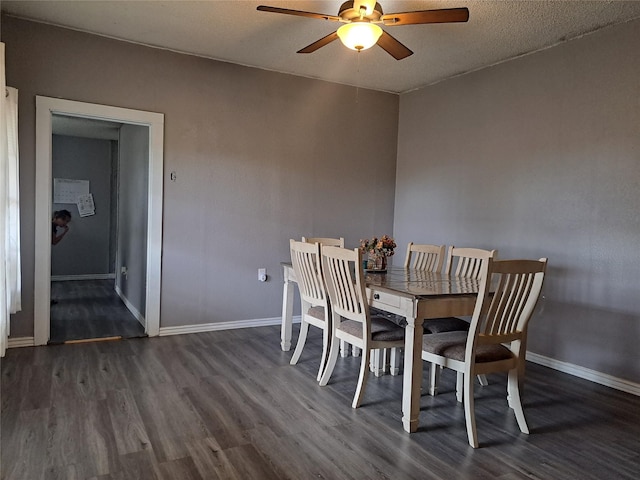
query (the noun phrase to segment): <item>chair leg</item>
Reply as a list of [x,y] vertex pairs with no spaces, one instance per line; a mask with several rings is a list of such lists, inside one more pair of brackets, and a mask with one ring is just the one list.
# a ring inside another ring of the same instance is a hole
[[464,372],[457,372],[456,387],[456,393],[457,401],[461,403],[463,402],[463,392],[465,391],[464,384],[465,377],[463,373]]
[[388,373],[390,368],[390,349],[384,348],[386,349],[381,349],[381,356],[380,354],[381,362],[380,366],[381,374],[383,375]]
[[301,355],[303,349],[305,345],[308,331],[309,327],[309,323],[303,319],[301,322],[300,330],[295,350],[291,359],[290,364],[295,365],[298,361]]
[[430,363],[430,377],[429,394],[434,397],[437,393],[438,384],[441,370],[441,367],[434,363]]
[[361,350],[358,346],[357,348],[354,344],[354,346],[352,346],[352,356],[355,357],[359,357],[361,354]]
[[398,375],[400,371],[401,355],[401,349],[398,347],[392,347],[390,353],[390,372],[392,376]]
[[326,366],[322,375],[319,382],[320,386],[326,386],[334,370],[339,352],[339,343],[335,337],[333,337],[331,343],[328,360]]
[[370,362],[369,360],[370,367],[370,371],[377,377],[381,377],[384,373],[384,349],[374,349],[370,354]]
[[520,393],[520,384],[519,367],[517,367],[509,371],[508,376],[508,396],[510,400],[510,405],[513,409],[520,429],[523,433],[529,434],[529,431],[524,414],[521,402]]
[[316,380],[320,382],[320,380],[325,368],[329,349],[329,344],[330,332],[327,324],[323,330],[323,347],[321,360]]
[[340,355],[343,359],[344,358],[348,357],[350,344],[349,344],[344,340],[340,340]]
[[476,376],[481,386],[488,386],[488,381],[485,374],[481,374]]
[[370,361],[370,372],[373,373],[376,377],[380,377],[384,372],[384,357],[386,353],[384,349],[376,349],[371,352]]
[[[523,391],[524,377],[526,363],[523,359],[522,352],[520,349],[519,342],[514,342],[512,348],[515,344],[515,349],[519,352],[518,355],[521,360],[518,363],[518,392],[521,396]],[[508,383],[507,394],[507,398],[508,404],[510,408],[514,409],[514,404],[511,393],[511,388]]]
[[362,354],[361,366],[360,371],[358,382],[355,394],[353,400],[352,404],[352,408],[357,408],[360,406],[364,392],[365,387],[369,372],[369,364],[371,353],[371,349],[367,348],[364,348]]
[[473,389],[474,383],[474,379],[472,375],[466,374],[466,375],[461,372],[457,373],[463,377],[464,399],[464,404],[466,425],[469,443],[474,449],[479,447],[476,428],[474,402],[474,393]]

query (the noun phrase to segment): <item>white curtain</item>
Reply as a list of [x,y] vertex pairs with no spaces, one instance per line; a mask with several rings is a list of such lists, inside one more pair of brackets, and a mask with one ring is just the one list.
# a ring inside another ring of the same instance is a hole
[[0,42],[0,198],[0,292],[5,294],[0,294],[0,357],[5,355],[10,328],[9,324],[10,314],[15,313],[21,309],[20,233],[19,210],[19,183],[18,138],[18,90],[6,86],[5,69],[5,44]]

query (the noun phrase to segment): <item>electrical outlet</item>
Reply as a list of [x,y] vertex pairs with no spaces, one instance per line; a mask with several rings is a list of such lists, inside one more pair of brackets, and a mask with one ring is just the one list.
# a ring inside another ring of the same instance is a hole
[[258,271],[258,280],[262,282],[265,282],[267,279],[266,268],[259,268]]

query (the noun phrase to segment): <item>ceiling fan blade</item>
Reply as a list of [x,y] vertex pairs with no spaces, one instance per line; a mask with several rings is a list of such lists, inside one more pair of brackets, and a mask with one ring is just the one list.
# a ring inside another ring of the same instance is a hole
[[298,51],[297,53],[312,53],[324,46],[339,38],[338,37],[337,32],[332,32],[332,33],[309,45]]
[[416,24],[445,23],[462,22],[468,22],[469,14],[468,8],[452,8],[448,9],[427,10],[410,12],[386,14],[380,18],[386,26],[394,26]]
[[316,13],[297,10],[287,9],[275,7],[261,5],[257,7],[258,12],[259,11],[278,13],[305,17],[335,21],[341,21],[340,17],[332,15],[328,15]]
[[413,52],[394,37],[387,33],[388,32],[383,31],[382,35],[378,40],[377,44],[397,60],[401,60],[413,54]]

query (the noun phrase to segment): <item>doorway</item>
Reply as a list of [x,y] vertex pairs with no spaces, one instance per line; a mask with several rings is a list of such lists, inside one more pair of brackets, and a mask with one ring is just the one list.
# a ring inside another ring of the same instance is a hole
[[[144,333],[152,337],[159,334],[162,212],[163,130],[164,116],[161,114],[52,98],[36,96],[36,214],[34,304],[34,344],[47,345],[51,336],[51,281],[52,277],[51,260],[51,234],[49,225],[53,205],[53,197],[52,136],[54,119],[60,117],[90,121],[110,122],[130,131],[143,131],[148,147],[145,153],[145,177],[124,171],[119,174],[138,181],[138,188],[142,180],[146,189],[137,188],[127,189],[129,197],[142,194],[142,198],[124,198],[124,202],[135,202],[138,208],[129,209],[128,218],[118,220],[119,225],[125,222],[123,230],[132,225],[136,227],[140,244],[133,254],[125,248],[118,249],[113,270],[104,275],[113,275],[119,297],[133,283],[138,284],[137,293],[126,292],[136,297],[135,301],[125,301],[126,306],[144,327]],[[105,293],[101,286],[97,284],[88,285],[88,291]],[[139,277],[133,282],[130,276],[135,271]],[[111,280],[96,278],[96,282]],[[136,264],[134,269],[129,268],[132,263]]]
[[71,221],[63,227],[55,227],[59,235],[51,247],[51,276],[50,343],[60,343],[102,338],[128,338],[145,336],[145,299],[146,243],[148,172],[148,127],[52,114],[52,140],[53,212],[60,218],[70,215]]

